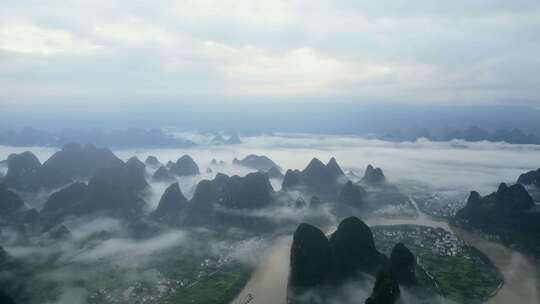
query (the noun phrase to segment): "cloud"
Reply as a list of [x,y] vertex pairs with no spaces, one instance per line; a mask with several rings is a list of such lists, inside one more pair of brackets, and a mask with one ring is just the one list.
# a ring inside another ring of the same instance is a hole
[[151,257],[152,253],[158,252],[177,245],[187,241],[187,236],[184,232],[178,231],[164,233],[151,239],[140,241],[136,241],[132,239],[121,239],[123,238],[105,240],[94,248],[85,250],[79,254],[73,257],[66,257],[67,261],[84,262],[89,262],[101,259],[105,259],[121,265],[135,265]]
[[47,304],[84,304],[88,302],[86,300],[88,293],[84,288],[76,287],[62,287],[61,289],[61,293],[57,300],[52,302],[47,302]]
[[[431,186],[435,189],[463,191],[480,190],[483,195],[494,191],[500,181],[513,182],[520,173],[538,167],[538,147],[530,145],[515,145],[485,142],[470,143],[461,141],[441,142],[431,142],[427,140],[399,143],[371,140],[353,136],[342,136],[295,134],[277,134],[270,136],[243,137],[243,144],[228,146],[202,146],[189,149],[129,149],[114,151],[120,158],[126,159],[136,154],[141,160],[150,155],[156,155],[161,162],[176,159],[186,153],[192,155],[203,172],[212,158],[226,161],[227,165],[214,169],[232,174],[244,175],[251,170],[229,164],[233,157],[242,157],[252,153],[267,155],[283,168],[303,169],[313,156],[325,162],[334,155],[345,170],[353,170],[361,174],[367,164],[373,164],[382,168],[390,181],[400,184],[410,180]],[[156,271],[149,272],[127,271],[134,265],[138,266],[156,257],[158,253],[174,248],[199,248],[191,243],[196,240],[188,232],[173,230],[145,240],[133,240],[122,235],[126,224],[110,218],[92,219],[67,219],[66,224],[74,237],[67,242],[39,241],[39,246],[20,245],[14,246],[11,240],[4,245],[9,253],[19,258],[50,264],[50,257],[59,256],[58,263],[68,262],[66,267],[56,268],[40,277],[48,281],[65,283],[56,303],[79,303],[89,294],[83,289],[70,286],[82,276],[93,280],[101,270],[92,268],[73,271],[69,262],[88,264],[98,261],[100,265],[120,267],[123,281],[140,281],[142,277],[156,281]],[[285,299],[286,283],[290,237],[275,239],[277,245],[269,247],[269,238],[249,238],[233,243],[218,241],[209,243],[214,253],[226,259],[237,259],[250,265],[268,259],[249,282],[245,290],[254,293],[264,303],[277,303]],[[296,220],[310,216],[303,211],[283,206],[277,208],[254,211],[250,214],[281,221]],[[344,299],[364,299],[371,291],[371,283],[364,287],[353,284],[345,287],[343,294]],[[116,233],[113,238],[81,247],[81,242],[93,233],[104,230]],[[191,189],[202,178],[211,178],[214,174],[204,174],[198,177],[180,179],[182,190]],[[42,162],[55,150],[48,148],[25,148],[36,153]],[[208,135],[183,132],[176,134],[207,142]],[[23,151],[13,147],[0,147],[0,159],[4,159],[9,153]],[[151,204],[155,205],[166,185],[155,188]],[[523,261],[511,257],[508,275],[513,275],[512,268]],[[416,303],[416,299],[404,291],[405,303]],[[329,215],[325,210],[321,210],[322,215]],[[237,233],[242,237],[242,230]]]
[[234,23],[259,26],[262,24],[271,26],[291,24],[293,18],[292,5],[289,1],[253,0],[255,1],[229,0],[218,1],[210,0],[189,0],[187,1],[177,2],[173,4],[173,11],[175,16],[193,23],[202,24],[211,24]]
[[95,51],[103,47],[101,46],[80,38],[68,31],[61,29],[43,28],[28,24],[8,24],[6,25],[0,25],[0,51],[11,52],[25,54],[39,54],[44,55],[60,53],[79,53]]
[[[345,171],[352,170],[361,175],[369,163],[382,168],[390,181],[400,183],[414,182],[423,184],[442,191],[456,190],[465,193],[475,189],[485,195],[495,190],[499,182],[514,182],[521,173],[538,167],[537,155],[539,147],[532,145],[514,145],[505,143],[481,142],[466,142],[459,140],[444,142],[434,142],[424,139],[413,142],[390,142],[364,138],[356,136],[278,133],[270,135],[243,137],[243,144],[231,146],[202,146],[191,148],[187,151],[174,149],[128,149],[115,152],[124,160],[136,154],[140,159],[144,159],[149,155],[156,155],[163,164],[169,160],[176,161],[182,154],[189,153],[199,165],[201,172],[205,172],[213,158],[227,162],[225,166],[212,167],[214,173],[179,179],[182,191],[191,198],[196,182],[203,178],[212,179],[218,171],[231,175],[237,174],[242,176],[253,170],[230,164],[233,158],[242,158],[250,154],[266,155],[284,169],[304,169],[312,158],[316,157],[326,163],[332,156],[336,158]],[[154,207],[166,185],[162,185],[151,200]],[[199,133],[192,135],[183,131],[178,136],[205,138]],[[272,211],[287,213],[287,209],[281,210]]]
[[[202,179],[212,179],[217,172],[243,176],[253,170],[240,166],[231,165],[232,158],[242,158],[250,154],[266,155],[284,169],[303,169],[314,156],[325,162],[334,156],[345,171],[353,170],[360,175],[369,163],[382,168],[389,179],[394,182],[414,181],[424,183],[439,189],[459,189],[467,192],[474,189],[479,190],[484,194],[494,191],[499,182],[514,182],[521,173],[538,167],[537,155],[539,147],[534,145],[514,145],[505,143],[452,141],[448,142],[434,142],[423,139],[413,142],[390,142],[353,136],[278,133],[270,135],[243,137],[243,144],[228,146],[209,146],[203,145],[188,149],[121,149],[113,152],[125,161],[134,155],[143,160],[150,155],[156,156],[164,165],[168,160],[175,161],[184,154],[190,154],[199,166],[202,175],[178,178],[182,191],[189,199],[192,195],[196,184]],[[43,163],[56,149],[49,148],[28,148],[0,147],[0,159],[6,159],[10,153],[18,153],[29,150],[35,153]],[[153,183],[155,190],[147,195],[150,210],[156,207],[160,197],[168,184]],[[177,136],[189,138],[198,138],[203,144],[210,137],[199,133],[181,132]],[[226,161],[226,166],[210,166],[211,159]],[[208,167],[213,169],[213,173],[205,173]]]
[[[146,1],[113,3],[102,1],[67,3],[52,0],[46,7],[35,1],[23,5],[16,1],[5,1],[0,12],[0,51],[6,60],[0,60],[0,70],[10,71],[0,75],[0,100],[17,105],[17,101],[34,104],[54,101],[58,104],[120,101],[124,104],[153,100],[188,100],[192,102],[223,98],[263,100],[278,97],[296,101],[308,101],[320,97],[360,102],[519,103],[534,104],[540,96],[537,74],[540,70],[540,60],[534,55],[540,51],[540,4],[536,1],[460,1],[448,3],[391,1],[373,3],[365,1],[274,1],[207,0],[203,1],[165,1],[158,5]],[[44,61],[54,63],[41,70]]]
[[130,44],[149,43],[157,43],[166,46],[176,43],[173,35],[158,27],[150,24],[146,24],[142,21],[135,18],[128,18],[120,22],[117,21],[109,24],[100,24],[95,26],[94,31],[97,36],[109,39],[113,42],[122,42]]
[[256,95],[260,94],[279,95],[301,94],[332,91],[337,84],[345,84],[353,82],[357,79],[366,78],[386,73],[389,69],[383,66],[369,65],[355,71],[350,65],[336,58],[324,55],[310,47],[303,47],[275,54],[255,46],[249,45],[237,47],[211,41],[205,41],[204,48],[208,54],[219,62],[218,70],[223,74],[225,81],[229,84],[224,93],[228,95],[240,94],[245,95]]

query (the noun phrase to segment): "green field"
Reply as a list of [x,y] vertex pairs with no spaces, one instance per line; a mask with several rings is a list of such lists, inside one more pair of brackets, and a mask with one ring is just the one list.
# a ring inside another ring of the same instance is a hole
[[[147,252],[136,260],[129,257],[117,256],[104,258],[77,260],[76,255],[67,260],[62,258],[49,260],[42,263],[31,265],[33,275],[28,278],[28,293],[32,304],[55,303],[59,301],[63,303],[112,304],[142,304],[146,303],[175,304],[191,303],[204,304],[221,304],[230,303],[249,279],[253,269],[230,253],[243,241],[240,239],[224,240],[215,236],[191,232],[189,241],[158,250]],[[226,244],[216,248],[215,244]],[[87,252],[81,250],[82,255]]]
[[413,225],[399,225],[395,226],[382,226],[372,227],[377,247],[388,256],[393,246],[398,242],[404,243],[413,253],[417,258],[418,265],[416,273],[427,294],[434,292],[444,297],[460,303],[481,303],[494,294],[503,281],[502,275],[490,261],[482,253],[458,239],[449,232],[442,229],[438,229]]

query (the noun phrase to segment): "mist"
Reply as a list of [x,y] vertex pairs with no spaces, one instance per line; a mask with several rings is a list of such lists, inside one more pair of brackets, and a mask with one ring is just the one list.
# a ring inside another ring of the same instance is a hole
[[[143,162],[148,156],[156,156],[162,164],[176,160],[184,154],[190,155],[200,167],[201,174],[194,176],[176,178],[184,195],[190,199],[198,182],[204,179],[211,179],[219,172],[229,175],[243,176],[256,170],[232,164],[234,158],[242,158],[250,154],[266,155],[284,169],[303,169],[314,156],[325,162],[332,157],[336,157],[343,170],[361,176],[368,163],[383,168],[385,174],[393,183],[406,185],[413,184],[428,187],[446,196],[462,195],[474,190],[484,194],[490,194],[501,182],[514,183],[520,174],[537,166],[540,147],[535,145],[516,145],[504,143],[452,141],[446,142],[435,142],[423,139],[412,142],[397,143],[354,136],[322,135],[299,133],[278,133],[271,135],[244,137],[242,144],[222,146],[208,145],[213,134],[193,132],[181,132],[174,135],[187,139],[195,139],[199,145],[192,148],[176,149],[130,149],[112,150],[116,155],[125,161],[135,155]],[[7,159],[9,154],[31,151],[44,163],[59,148],[0,146],[0,159]],[[152,182],[150,178],[151,187],[145,196],[148,211],[155,209],[163,192],[169,183]],[[31,207],[40,208],[52,191],[33,194],[26,202]],[[281,180],[270,179],[274,190],[280,190]],[[157,169],[147,166],[148,177]],[[211,159],[224,162],[224,164],[211,165]],[[7,170],[7,166],[0,166],[3,170]]]
[[[256,170],[233,164],[231,160],[253,154],[268,156],[283,169],[303,169],[315,157],[326,163],[333,156],[351,179],[358,180],[368,164],[383,168],[388,181],[404,190],[420,187],[451,199],[464,200],[470,191],[476,190],[483,194],[494,192],[500,182],[514,183],[518,175],[537,166],[540,147],[533,145],[517,145],[504,143],[452,141],[446,142],[435,142],[423,139],[412,142],[397,143],[354,136],[289,133],[243,137],[240,145],[211,145],[212,134],[196,132],[177,132],[175,136],[193,140],[198,146],[179,149],[165,148],[115,149],[114,153],[125,161],[134,155],[143,161],[149,156],[156,156],[162,164],[176,160],[184,154],[191,155],[200,168],[201,174],[187,177],[175,177],[184,195],[190,200],[198,183],[204,179],[213,179],[216,173],[244,176]],[[39,265],[54,262],[54,268],[39,275],[40,280],[59,283],[62,287],[51,304],[85,304],[90,292],[77,283],[82,274],[87,280],[101,280],[103,268],[114,268],[117,282],[121,286],[146,282],[159,286],[164,279],[161,273],[151,266],[154,260],[176,250],[186,250],[203,256],[208,254],[219,261],[236,261],[255,270],[247,284],[236,298],[238,300],[250,293],[257,293],[258,303],[284,303],[288,270],[288,257],[291,240],[289,228],[264,236],[255,236],[249,231],[233,227],[225,232],[226,240],[209,230],[187,230],[169,227],[146,239],[136,239],[129,235],[127,223],[120,219],[105,217],[69,217],[62,222],[70,231],[69,239],[54,241],[44,238],[38,242],[39,246],[20,244],[8,230],[3,230],[4,247],[11,256]],[[332,212],[328,201],[316,209],[295,207],[293,203],[299,196],[309,201],[310,195],[292,191],[276,197],[276,206],[254,210],[221,210],[224,214],[253,217],[269,221],[279,226],[300,222],[324,223],[326,229],[332,230],[339,220]],[[150,177],[157,168],[147,165],[147,176],[150,186],[143,194],[146,204],[145,211],[148,215],[156,208],[163,192],[171,183],[153,182]],[[346,285],[335,303],[346,303],[369,297],[374,279]],[[386,217],[405,216],[407,211],[396,206],[389,206],[375,212],[371,218],[364,218],[371,225],[386,225],[394,223]],[[26,148],[1,146],[0,159],[6,159],[9,154],[30,150],[44,163],[58,148],[30,147]],[[39,209],[53,190],[23,195],[26,206]],[[201,244],[196,238],[201,233],[215,240],[209,246]],[[403,294],[403,303],[415,303],[416,299],[405,290]],[[272,186],[276,192],[281,189],[281,179],[271,179]],[[408,215],[411,224],[424,222],[413,213]],[[112,237],[88,241],[103,232],[110,233]],[[96,263],[103,265],[98,269],[85,267]],[[69,265],[82,265],[76,272]],[[436,223],[428,225],[440,225],[447,230],[449,225]],[[512,266],[505,274],[513,277]],[[211,164],[213,159],[224,163]],[[157,298],[163,292],[155,291]]]
[[[396,143],[353,136],[298,134],[285,134],[245,137],[242,144],[231,146],[204,146],[187,149],[131,149],[113,151],[120,157],[125,160],[134,155],[143,160],[150,155],[154,155],[163,163],[174,161],[183,154],[190,154],[201,168],[202,175],[196,179],[211,178],[216,174],[205,174],[207,168],[230,175],[236,174],[242,176],[251,170],[231,164],[233,158],[242,158],[249,154],[266,155],[284,169],[303,169],[314,156],[325,162],[332,157],[336,158],[345,171],[353,171],[361,175],[368,163],[383,168],[389,179],[396,183],[411,181],[422,183],[438,189],[457,189],[467,191],[475,189],[483,193],[491,192],[500,182],[514,182],[519,174],[537,166],[537,154],[540,148],[534,145],[514,145],[503,143],[480,142],[476,143],[457,140],[446,142],[433,142],[425,139],[412,142]],[[226,166],[216,168],[209,164],[212,159],[226,161]],[[196,180],[183,179],[184,187],[188,194]]]
[[[0,130],[16,130],[27,127],[50,131],[73,130],[98,130],[125,129],[129,127],[144,128],[167,128],[190,136],[186,139],[199,140],[204,139],[190,131],[213,133],[221,131],[234,132],[249,136],[282,132],[300,132],[318,134],[381,136],[396,132],[412,135],[427,130],[432,136],[442,136],[451,131],[462,130],[471,126],[478,126],[489,131],[517,128],[525,132],[540,135],[540,106],[537,101],[525,105],[515,101],[499,103],[486,102],[478,104],[473,104],[460,100],[441,104],[437,103],[418,103],[414,99],[389,102],[373,100],[365,101],[348,98],[283,98],[279,99],[259,98],[255,101],[251,98],[235,99],[219,98],[197,102],[197,100],[139,101],[134,100],[121,106],[122,110],[103,112],[100,103],[78,107],[58,106],[51,102],[48,107],[39,106],[33,107],[5,104],[5,111],[0,113]],[[120,106],[111,101],[112,106]]]
[[[0,1],[0,298],[13,298],[17,304],[314,304],[381,303],[375,282],[383,282],[381,297],[400,304],[540,303],[540,9],[539,0],[371,1],[266,0],[104,1]],[[296,301],[296,291],[309,296]],[[401,299],[391,299],[400,287]]]

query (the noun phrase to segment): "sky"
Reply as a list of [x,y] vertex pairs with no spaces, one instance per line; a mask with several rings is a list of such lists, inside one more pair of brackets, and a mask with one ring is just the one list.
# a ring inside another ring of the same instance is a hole
[[453,104],[513,104],[539,106],[540,89],[540,2],[536,0],[502,0],[414,1],[305,0],[291,1],[265,0],[128,1],[1,0],[0,5],[0,105],[14,108],[58,105],[83,110],[94,106],[157,103],[175,104],[228,103],[323,102]]

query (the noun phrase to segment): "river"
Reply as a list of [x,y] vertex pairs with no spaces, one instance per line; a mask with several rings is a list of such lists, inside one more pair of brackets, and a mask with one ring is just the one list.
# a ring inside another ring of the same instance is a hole
[[[417,219],[395,219],[373,218],[366,221],[369,226],[383,225],[413,224],[441,228],[450,231],[485,254],[503,274],[505,282],[497,294],[488,300],[488,304],[531,303],[540,303],[540,298],[538,292],[540,285],[537,274],[537,267],[532,259],[516,251],[497,243],[486,240],[475,234],[449,225],[443,221],[433,220],[421,212]],[[289,267],[289,253],[292,240],[292,236],[283,236],[275,240],[273,245],[242,291],[232,303],[239,304],[251,293],[254,297],[250,304],[286,304],[286,291]]]

